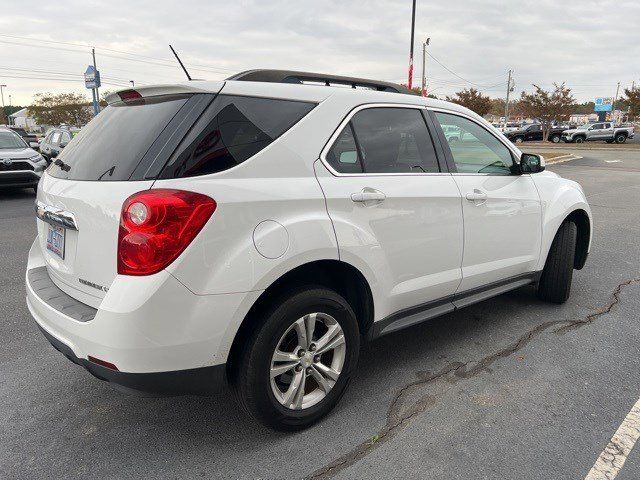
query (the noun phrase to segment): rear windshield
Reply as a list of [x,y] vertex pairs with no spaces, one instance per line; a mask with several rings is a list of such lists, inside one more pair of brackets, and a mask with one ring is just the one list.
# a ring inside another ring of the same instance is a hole
[[316,104],[308,102],[227,95],[218,95],[182,142],[160,174],[160,178],[173,178],[195,176],[219,172],[235,166],[245,161],[266,147],[305,116]]
[[81,130],[61,152],[54,163],[49,166],[48,173],[52,176],[65,179],[97,181],[117,181],[128,180],[145,153],[175,115],[184,105],[190,96],[164,96],[116,103],[107,107]]

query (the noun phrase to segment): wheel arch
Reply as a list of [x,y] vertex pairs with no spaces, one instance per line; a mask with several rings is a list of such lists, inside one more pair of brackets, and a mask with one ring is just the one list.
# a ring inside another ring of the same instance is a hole
[[577,228],[576,251],[575,250],[574,268],[578,270],[582,269],[585,265],[589,250],[591,235],[591,222],[588,213],[583,209],[577,209],[568,214],[565,220],[569,220],[576,224]]
[[232,375],[233,367],[237,362],[242,350],[243,342],[249,337],[260,320],[260,313],[273,304],[275,300],[282,297],[288,291],[294,288],[306,285],[321,286],[334,290],[345,298],[355,312],[362,337],[367,335],[374,321],[374,307],[372,290],[365,276],[355,266],[340,260],[317,260],[300,265],[286,272],[270,284],[255,301],[245,316],[236,332],[230,348],[227,361],[228,373]]

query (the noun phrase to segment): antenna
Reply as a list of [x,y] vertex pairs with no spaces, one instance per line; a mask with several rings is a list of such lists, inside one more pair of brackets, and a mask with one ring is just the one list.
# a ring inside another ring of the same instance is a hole
[[176,58],[187,77],[187,78],[190,82],[192,79],[190,75],[174,49],[170,44],[169,46],[172,52]]

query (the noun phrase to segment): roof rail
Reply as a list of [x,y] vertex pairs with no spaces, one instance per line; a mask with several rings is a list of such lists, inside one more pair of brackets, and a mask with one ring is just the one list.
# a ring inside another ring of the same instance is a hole
[[401,85],[390,82],[381,81],[358,78],[317,73],[282,70],[256,69],[241,72],[226,79],[227,80],[265,82],[302,84],[306,82],[314,82],[323,83],[327,86],[336,85],[342,85],[351,86],[351,88],[361,87],[370,88],[375,90],[406,94],[414,94],[410,90]]

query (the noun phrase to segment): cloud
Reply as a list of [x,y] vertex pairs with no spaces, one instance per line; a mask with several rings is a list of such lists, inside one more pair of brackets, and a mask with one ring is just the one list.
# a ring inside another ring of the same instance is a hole
[[[5,2],[0,20],[0,34],[64,42],[56,44],[0,36],[0,82],[7,84],[13,103],[28,104],[37,91],[84,91],[81,75],[90,61],[89,49],[69,44],[96,45],[98,64],[109,90],[125,87],[129,79],[144,84],[180,81],[184,77],[171,58],[167,45],[172,42],[197,78],[222,79],[232,73],[251,68],[281,68],[328,72],[404,82],[407,73],[411,2],[374,0],[222,1],[215,0],[157,1],[91,1],[69,0],[63,3]],[[431,36],[430,53],[465,80],[453,75],[430,58],[427,62],[427,77],[433,93],[445,95],[475,84],[492,96],[504,96],[507,69],[513,69],[518,93],[536,83],[549,88],[553,82],[566,81],[581,101],[602,95],[614,95],[617,81],[627,85],[637,79],[640,54],[640,1],[588,1],[575,2],[473,0],[440,2],[419,0],[416,22],[415,73],[418,83],[421,69],[421,42]],[[105,49],[132,52],[143,57],[119,54]]]

